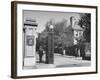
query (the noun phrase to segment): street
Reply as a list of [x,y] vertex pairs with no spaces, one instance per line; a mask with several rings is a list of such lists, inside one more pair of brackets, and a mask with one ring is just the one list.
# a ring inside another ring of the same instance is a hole
[[[45,61],[45,54],[43,57],[43,63],[38,63],[36,64],[38,68],[52,68],[57,67],[55,68],[68,67],[76,67],[89,66],[91,65],[91,61],[87,60],[82,60],[82,58],[80,57],[71,56],[58,54],[54,54],[54,64],[46,64]],[[39,61],[38,54],[37,56],[37,63]]]
[[82,60],[82,58],[81,57],[77,57],[71,56],[61,55],[55,54],[54,59],[54,64],[56,64],[56,67],[72,67],[85,66],[90,66],[91,62],[90,64],[91,61],[86,60]]

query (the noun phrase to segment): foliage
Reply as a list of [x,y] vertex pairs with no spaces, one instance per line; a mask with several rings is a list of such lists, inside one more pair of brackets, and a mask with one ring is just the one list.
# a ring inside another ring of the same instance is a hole
[[[79,21],[79,25],[83,28],[84,28],[84,32],[83,35],[85,39],[86,42],[91,42],[91,14],[87,13],[83,14],[81,14],[81,19]],[[84,26],[84,27],[83,27],[83,26]]]
[[52,21],[51,20],[47,22],[45,26],[46,26],[45,30],[41,33],[40,34],[40,41],[42,41],[42,43],[48,40],[44,40],[47,39],[49,28],[50,24],[53,24],[54,28],[54,44],[58,45],[62,45],[62,47],[65,47],[66,45],[66,47],[74,45],[73,44],[73,33],[72,28],[70,25],[68,28],[67,24],[67,20],[65,19],[64,19],[60,22],[55,22],[55,23]]

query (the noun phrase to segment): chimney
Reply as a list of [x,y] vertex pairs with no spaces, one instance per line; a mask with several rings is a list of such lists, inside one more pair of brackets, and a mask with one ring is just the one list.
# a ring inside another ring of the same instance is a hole
[[75,21],[76,20],[74,16],[71,16],[70,19],[70,23],[71,27],[74,27]]

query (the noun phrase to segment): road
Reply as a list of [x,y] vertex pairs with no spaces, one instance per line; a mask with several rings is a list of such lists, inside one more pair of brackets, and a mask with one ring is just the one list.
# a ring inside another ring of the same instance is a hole
[[[53,65],[49,64],[41,63],[37,63],[38,68],[47,68],[52,67],[50,68],[54,67],[58,68],[63,67],[76,67],[89,66],[91,65],[91,61],[87,60],[82,60],[82,58],[81,57],[77,57],[65,55],[58,54],[54,54],[54,64]],[[45,54],[43,57],[43,61],[45,61]],[[37,56],[37,62],[39,59],[37,54]],[[53,66],[54,65],[56,66]]]
[[90,66],[91,65],[91,61],[86,60],[82,60],[82,58],[81,57],[77,57],[64,55],[55,54],[54,57],[54,63],[56,66],[57,67],[76,67],[80,66],[78,67],[83,66]]

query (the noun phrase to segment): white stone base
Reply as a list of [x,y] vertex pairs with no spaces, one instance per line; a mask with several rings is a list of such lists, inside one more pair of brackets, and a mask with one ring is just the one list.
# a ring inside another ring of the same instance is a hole
[[42,69],[51,68],[56,68],[56,65],[52,64],[45,64],[39,63],[41,64],[37,64],[36,66],[38,69]]
[[24,67],[34,67],[36,65],[36,61],[34,57],[26,57],[28,58],[24,58]]

